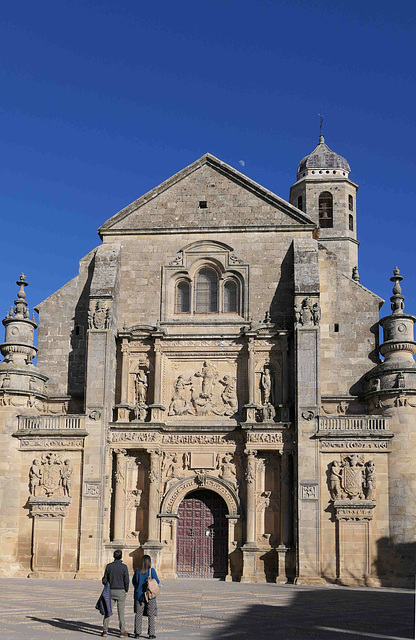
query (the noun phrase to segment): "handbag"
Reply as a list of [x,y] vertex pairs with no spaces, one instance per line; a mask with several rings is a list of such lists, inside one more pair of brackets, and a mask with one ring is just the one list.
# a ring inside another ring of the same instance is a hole
[[147,585],[145,593],[145,598],[147,602],[151,599],[159,595],[160,591],[160,586],[154,578],[151,578],[151,570],[149,567],[149,575],[147,581]]

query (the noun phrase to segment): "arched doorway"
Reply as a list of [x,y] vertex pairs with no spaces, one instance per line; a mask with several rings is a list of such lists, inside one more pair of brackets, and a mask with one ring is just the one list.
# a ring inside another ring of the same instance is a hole
[[192,492],[185,496],[178,508],[177,539],[177,577],[210,578],[224,578],[227,574],[228,556],[228,525],[226,517],[228,511],[225,501],[215,492],[205,489],[200,489]]

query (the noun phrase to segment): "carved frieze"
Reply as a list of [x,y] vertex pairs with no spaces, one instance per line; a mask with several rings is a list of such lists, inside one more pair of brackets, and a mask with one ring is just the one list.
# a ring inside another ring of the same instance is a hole
[[269,433],[249,432],[247,434],[247,443],[275,444],[279,444],[283,443],[283,436],[282,432]]
[[68,507],[70,503],[70,497],[54,498],[49,498],[31,497],[28,502],[30,509],[30,514],[32,517],[45,518],[62,518],[66,516]]
[[386,440],[341,440],[336,439],[332,440],[321,440],[321,446],[322,450],[351,450],[368,451],[377,450],[388,451],[390,448],[390,442]]
[[132,443],[154,443],[159,441],[160,437],[158,433],[152,432],[123,431],[111,431],[109,438],[111,443],[131,442]]
[[20,449],[29,450],[47,450],[62,449],[67,450],[82,449],[84,445],[84,438],[64,438],[37,437],[35,438],[20,438]]

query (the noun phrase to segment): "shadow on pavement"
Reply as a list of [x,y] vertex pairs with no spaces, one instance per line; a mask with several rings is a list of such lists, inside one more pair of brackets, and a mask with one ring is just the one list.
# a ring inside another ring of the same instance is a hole
[[[100,634],[102,630],[102,625],[93,625],[86,623],[81,620],[67,620],[59,618],[41,618],[33,616],[27,616],[27,619],[44,624],[48,624],[54,627],[69,630],[67,631],[81,632],[86,634],[95,635],[95,636]],[[108,634],[111,635],[111,629]]]
[[299,590],[295,587],[292,603],[288,606],[272,606],[264,604],[248,604],[246,612],[214,632],[207,630],[206,638],[236,638],[244,640],[292,639],[305,640],[365,640],[369,638],[383,640],[392,640],[413,639],[415,630],[413,593],[395,592],[387,593],[374,590],[321,589]]

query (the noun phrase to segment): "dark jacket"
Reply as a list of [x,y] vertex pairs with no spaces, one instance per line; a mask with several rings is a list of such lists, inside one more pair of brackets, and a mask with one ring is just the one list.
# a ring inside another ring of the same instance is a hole
[[116,560],[107,565],[102,580],[103,585],[110,584],[110,588],[116,590],[124,590],[128,593],[129,585],[129,576],[127,566],[123,564],[121,560]]
[[111,596],[110,589],[110,585],[108,582],[104,587],[100,596],[95,606],[95,608],[99,610],[102,615],[106,618],[112,616]]
[[[147,588],[147,582],[149,575],[149,570],[144,574],[137,568],[133,576],[132,582],[135,588],[134,599],[140,602],[145,602],[145,592]],[[159,585],[160,581],[154,568],[151,569],[150,577],[155,579]],[[155,596],[152,600],[156,598]]]

